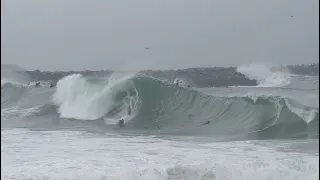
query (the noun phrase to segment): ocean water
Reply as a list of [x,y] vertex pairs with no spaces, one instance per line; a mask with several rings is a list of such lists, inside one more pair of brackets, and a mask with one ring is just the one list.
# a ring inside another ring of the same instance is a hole
[[[148,76],[140,73],[115,72],[111,74],[86,76],[78,74],[73,74],[58,80],[55,87],[50,88],[51,81],[42,81],[36,88],[26,73],[19,72],[1,73],[1,179],[143,179],[198,180],[265,179],[269,180],[278,179],[319,179],[319,76],[303,76],[293,75],[287,72],[273,72],[266,70],[252,71],[258,67],[239,67],[238,71],[258,81],[258,85],[249,87],[189,87],[186,79],[167,79]],[[122,118],[125,122],[121,128],[116,124]],[[52,72],[52,82],[57,76]],[[181,82],[176,86],[177,80]]]

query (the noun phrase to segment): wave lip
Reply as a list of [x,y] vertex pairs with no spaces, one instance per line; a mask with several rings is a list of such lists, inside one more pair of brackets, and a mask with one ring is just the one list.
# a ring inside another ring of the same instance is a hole
[[[108,77],[108,81],[98,80],[100,81],[93,81],[79,74],[74,74],[61,79],[56,86],[56,91],[53,97],[53,101],[58,107],[58,111],[61,117],[82,120],[95,120],[103,118],[110,120],[107,122],[115,124],[120,119],[131,119],[136,110],[138,101],[138,94],[133,84],[127,83],[123,83],[131,76],[127,76],[120,78],[115,78],[115,76]],[[108,118],[108,114],[112,114],[113,120]]]

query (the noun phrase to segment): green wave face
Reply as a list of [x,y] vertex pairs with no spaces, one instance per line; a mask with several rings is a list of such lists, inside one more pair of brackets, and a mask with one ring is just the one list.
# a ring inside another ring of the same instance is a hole
[[[311,108],[300,104],[294,100],[278,96],[260,96],[254,100],[248,97],[220,97],[206,94],[198,90],[178,86],[146,76],[139,75],[126,78],[119,81],[103,81],[98,79],[79,76],[59,81],[56,88],[49,89],[43,88],[18,87],[11,85],[6,85],[1,87],[2,107],[20,105],[26,102],[34,102],[33,106],[43,105],[40,111],[29,116],[29,118],[42,117],[55,117],[59,114],[59,124],[55,123],[54,126],[66,126],[70,127],[77,126],[81,123],[81,127],[94,126],[91,124],[98,124],[99,128],[104,127],[109,127],[114,130],[120,130],[116,125],[119,119],[124,119],[125,123],[122,130],[129,130],[135,132],[141,132],[184,135],[196,135],[211,136],[215,138],[226,137],[241,139],[270,139],[293,138],[309,138],[318,137],[319,131],[318,127],[319,121],[318,109]],[[41,118],[40,125],[52,125]],[[50,100],[56,98],[53,104]]]
[[154,130],[168,133],[187,134],[209,135],[218,136],[240,136],[244,138],[255,139],[290,138],[304,138],[317,136],[318,132],[318,122],[319,116],[318,111],[312,111],[306,107],[299,107],[306,109],[310,114],[311,122],[307,122],[297,114],[288,108],[287,103],[287,99],[273,96],[264,96],[258,97],[255,101],[247,97],[218,97],[210,96],[195,90],[180,87],[157,80],[146,77],[136,77],[132,79],[141,101],[138,112],[134,119],[127,123],[128,128]]

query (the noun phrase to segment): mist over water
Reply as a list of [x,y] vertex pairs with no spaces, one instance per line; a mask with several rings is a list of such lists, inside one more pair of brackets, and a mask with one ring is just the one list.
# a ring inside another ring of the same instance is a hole
[[[256,86],[206,87],[196,87],[194,81],[187,78],[194,76],[191,71],[189,75],[166,78],[167,72],[151,75],[141,72],[132,73],[120,72],[93,75],[71,74],[56,80],[57,76],[54,72],[48,80],[48,75],[38,78],[40,83],[37,87],[28,75],[21,76],[22,71],[12,71],[1,76],[1,113],[2,137],[6,137],[2,144],[2,153],[6,154],[2,162],[8,165],[2,171],[2,178],[9,179],[41,178],[58,179],[62,178],[73,179],[219,179],[290,179],[313,179],[319,176],[317,157],[318,159],[319,115],[319,76],[305,76],[292,74],[288,71],[271,69],[262,64],[251,64],[237,67],[237,72],[250,79],[258,81]],[[120,119],[124,119],[124,126],[120,128],[117,124]],[[9,152],[18,150],[19,156],[14,156]],[[29,162],[27,166],[20,162]],[[130,176],[123,176],[125,171]]]

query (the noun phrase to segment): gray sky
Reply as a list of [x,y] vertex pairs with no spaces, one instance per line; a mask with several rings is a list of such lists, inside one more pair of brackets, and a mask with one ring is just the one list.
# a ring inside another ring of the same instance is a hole
[[105,69],[170,69],[205,66],[221,66],[238,65],[251,62],[265,62],[291,64],[317,62],[319,57],[319,0],[3,0],[1,8],[1,63],[16,64],[29,69],[55,70],[82,69],[98,70]]

